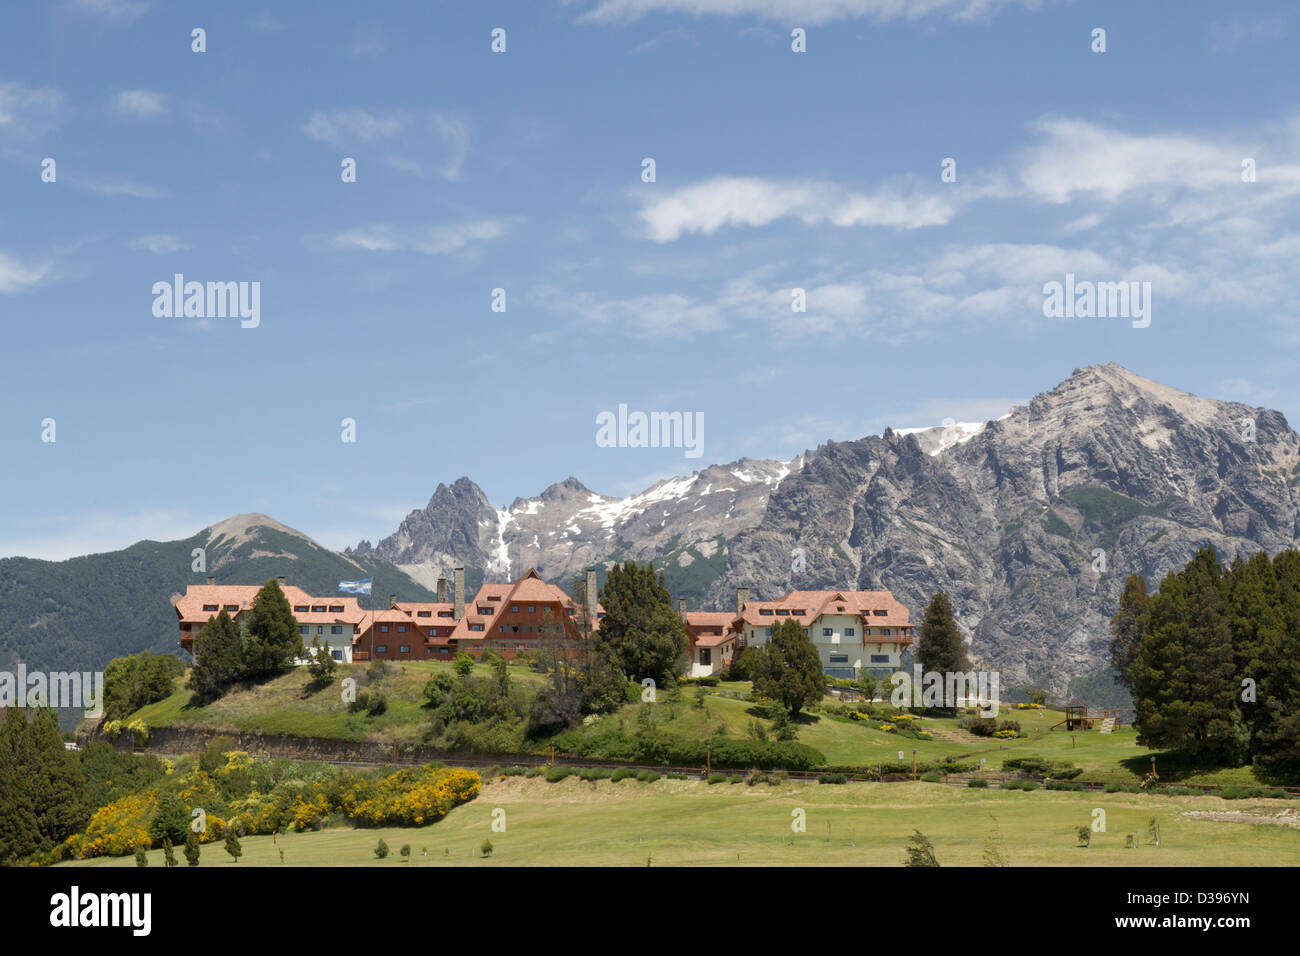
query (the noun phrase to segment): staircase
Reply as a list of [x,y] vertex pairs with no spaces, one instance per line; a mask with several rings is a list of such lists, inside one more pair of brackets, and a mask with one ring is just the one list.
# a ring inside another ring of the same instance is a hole
[[1115,720],[1113,717],[1108,717],[1101,723],[1099,731],[1102,734],[1109,734],[1114,730]]

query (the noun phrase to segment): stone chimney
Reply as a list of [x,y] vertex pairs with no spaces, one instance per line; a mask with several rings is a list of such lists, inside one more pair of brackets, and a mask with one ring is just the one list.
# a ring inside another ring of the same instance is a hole
[[465,571],[463,567],[456,567],[453,572],[454,580],[454,604],[453,619],[457,621],[461,620],[464,615],[465,595]]
[[749,588],[736,588],[736,617],[743,615],[744,606],[748,599],[749,592]]
[[278,583],[282,589],[286,586],[287,581],[287,577],[284,575],[280,575],[276,577]]
[[215,586],[215,577],[209,575],[206,580],[206,584],[209,586]]
[[678,599],[678,608],[679,614],[683,617],[685,617],[687,612],[685,599]]
[[586,572],[584,609],[586,614],[588,626],[594,629],[598,622],[597,613],[598,598],[597,579],[597,571],[589,568]]
[[447,579],[441,576],[437,581],[437,601],[440,603],[446,603],[448,599],[448,594]]
[[388,607],[391,609],[396,603],[396,594],[390,594],[390,599]]

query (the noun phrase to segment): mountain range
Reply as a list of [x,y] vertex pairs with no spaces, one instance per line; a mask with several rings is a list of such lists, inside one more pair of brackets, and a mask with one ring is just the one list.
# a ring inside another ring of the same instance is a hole
[[[1114,700],[1107,662],[1108,623],[1127,574],[1142,573],[1151,587],[1208,543],[1226,560],[1262,549],[1271,553],[1300,544],[1300,438],[1278,411],[1197,397],[1111,364],[1076,370],[1067,380],[996,420],[900,430],[846,442],[828,442],[789,461],[743,459],[668,479],[626,499],[600,495],[572,477],[497,509],[469,477],[438,485],[425,508],[411,511],[390,536],[336,553],[264,515],[240,515],[177,542],[141,542],[121,551],[54,562],[20,558],[0,559],[0,665],[22,659],[32,668],[86,669],[126,652],[175,650],[178,635],[168,596],[212,573],[221,582],[257,583],[279,573],[312,592],[331,593],[342,578],[374,576],[374,601],[429,599],[437,579],[464,565],[471,593],[481,580],[506,580],[531,567],[564,587],[587,567],[604,573],[615,560],[654,560],[674,594],[694,608],[730,610],[738,586],[757,599],[775,598],[792,588],[885,588],[919,616],[935,591],[947,592],[976,662],[1002,671],[1004,687],[1026,682],[1098,702]],[[206,570],[193,571],[194,548],[206,548]]]

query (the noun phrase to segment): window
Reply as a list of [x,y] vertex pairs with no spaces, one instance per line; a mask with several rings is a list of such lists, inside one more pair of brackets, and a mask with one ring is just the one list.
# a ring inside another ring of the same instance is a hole
[[707,666],[711,666],[711,648],[699,648],[699,664]]
[[851,627],[846,627],[844,630],[844,635],[847,637],[851,637],[855,636],[855,628]]
[[341,662],[343,661],[343,652],[340,650],[333,650],[331,653],[332,658],[336,661]]
[[484,625],[482,624],[469,624],[469,631],[484,631]]
[[398,625],[397,629],[398,633],[406,633],[406,625]]
[[399,652],[405,654],[409,654],[410,649],[409,645],[403,645],[399,647]]
[[426,654],[430,654],[434,653],[435,648],[426,646]]
[[872,611],[873,616],[886,616],[888,611],[884,610],[877,609]]
[[822,630],[823,636],[832,636],[833,632],[833,628],[823,628]]
[[851,680],[855,679],[854,667],[848,667],[840,666],[834,667],[828,666],[823,668],[825,676],[840,679]]
[[380,628],[381,633],[388,633],[389,629],[388,625],[381,625]]
[[204,611],[215,612],[219,610],[218,604],[206,604],[202,606]]
[[384,643],[376,647],[376,653],[387,653],[387,647]]
[[331,605],[328,610],[332,613],[342,613],[344,609],[342,605]]
[[528,613],[532,614],[537,612],[536,611],[536,606],[529,606],[528,609]]
[[321,605],[319,606],[312,606],[312,612],[317,613],[322,613],[326,612],[326,605]]
[[870,662],[873,664],[885,664],[889,663],[889,656],[882,654],[874,654],[870,656]]
[[788,616],[790,612],[788,609],[777,609],[775,612],[777,616]]
[[308,606],[304,605],[298,605],[294,606],[294,613],[304,613],[308,611]]
[[487,600],[492,601],[500,602],[502,600],[501,596],[497,595],[491,595],[493,596],[488,596]]
[[519,611],[519,606],[517,605],[512,605],[511,608],[511,612],[514,613],[518,613]]
[[882,636],[888,636],[891,634],[891,630],[888,628],[882,628],[880,632]]
[[342,626],[336,626],[331,626],[331,635],[342,635]]
[[417,611],[417,617],[427,618],[431,616],[431,611]]
[[831,664],[848,664],[848,654],[829,654],[829,660]]
[[309,630],[308,626],[304,625],[299,627],[300,635],[304,635],[308,634]]
[[239,610],[239,605],[235,604],[227,604],[224,609],[228,612],[235,612]]
[[454,612],[449,610],[447,611],[439,611],[438,614],[439,617],[454,617]]
[[791,615],[798,616],[802,616],[806,613],[806,609],[795,609],[791,611]]
[[428,628],[428,637],[432,637],[436,636],[437,629],[433,628]]
[[804,636],[808,636],[809,634],[809,628],[806,627],[801,629]]
[[318,635],[322,635],[324,634],[324,630],[323,626],[319,625],[317,627],[317,633]]
[[837,612],[843,613],[845,611],[845,607],[841,606],[840,606],[838,607],[837,608]]
[[765,628],[765,636],[771,637],[773,633],[773,628]]
[[484,615],[491,615],[493,610],[489,607],[478,606],[477,611],[478,613]]
[[760,616],[773,616],[773,609],[760,609],[759,612]]

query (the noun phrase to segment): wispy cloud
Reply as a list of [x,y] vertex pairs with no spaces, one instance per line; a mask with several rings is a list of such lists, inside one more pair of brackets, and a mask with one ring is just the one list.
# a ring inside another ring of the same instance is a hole
[[410,116],[400,111],[374,112],[359,108],[315,112],[301,130],[312,139],[337,145],[353,142],[367,143],[399,134]]
[[75,12],[109,21],[130,22],[147,13],[151,5],[143,0],[69,0],[68,8]]
[[71,184],[103,196],[112,197],[124,196],[132,198],[156,200],[168,198],[168,193],[157,188],[121,179],[108,180],[82,177],[70,180]]
[[597,0],[596,4],[578,17],[579,22],[606,24],[621,24],[635,21],[652,14],[682,14],[696,16],[747,17],[785,24],[815,25],[853,20],[884,22],[899,20],[913,21],[931,17],[967,20],[985,18],[1007,7],[1037,10],[1045,0]]
[[165,254],[188,250],[192,247],[178,237],[168,234],[152,234],[139,237],[130,241],[128,245],[132,248],[146,251],[156,254]]
[[508,230],[510,219],[480,219],[419,229],[404,229],[388,224],[377,224],[341,232],[330,238],[330,245],[340,249],[359,249],[375,252],[415,252],[427,255],[441,255],[455,252],[473,244],[499,238]]
[[24,262],[0,252],[0,294],[13,294],[28,290],[36,285],[50,274],[52,267],[51,262]]
[[657,242],[670,242],[690,233],[711,234],[724,227],[760,227],[781,219],[794,218],[808,225],[828,224],[840,227],[872,226],[910,229],[947,223],[956,212],[956,200],[911,186],[885,186],[870,194],[850,191],[838,185],[826,183],[778,181],[754,177],[719,177],[670,191],[647,194],[638,191],[644,202],[638,214],[644,235]]
[[125,90],[114,95],[111,100],[112,109],[118,114],[137,118],[152,118],[164,116],[168,113],[167,98],[166,94],[157,91],[143,90]]
[[51,87],[32,87],[16,82],[0,83],[0,129],[11,135],[23,137],[42,134],[51,128],[57,123],[64,100],[63,92]]

